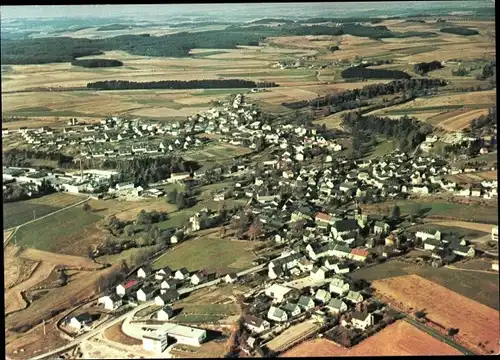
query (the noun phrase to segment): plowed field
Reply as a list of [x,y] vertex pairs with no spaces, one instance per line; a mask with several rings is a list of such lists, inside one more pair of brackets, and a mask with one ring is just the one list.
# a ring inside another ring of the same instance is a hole
[[[431,281],[425,279],[417,275],[408,275],[373,281],[372,286],[376,289],[376,294],[396,307],[407,311],[411,308],[425,310],[427,318],[441,325],[446,329],[451,328],[459,329],[459,332],[454,339],[475,352],[482,354],[488,354],[499,351],[500,329],[499,312],[489,307],[467,298]],[[485,344],[484,348],[479,346],[479,343]]]
[[461,355],[459,351],[443,343],[422,331],[416,328],[404,321],[399,321],[389,326],[355,346],[349,349],[344,348],[331,341],[325,339],[321,339],[305,342],[294,348],[284,353],[282,357],[352,356],[401,356],[424,355]]

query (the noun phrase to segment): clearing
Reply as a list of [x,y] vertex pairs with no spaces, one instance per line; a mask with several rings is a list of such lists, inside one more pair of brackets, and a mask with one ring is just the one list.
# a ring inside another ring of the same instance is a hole
[[217,230],[209,229],[209,231],[203,231],[194,239],[183,242],[168,251],[153,264],[153,268],[157,269],[162,267],[169,266],[173,269],[177,269],[185,266],[190,272],[204,269],[210,271],[217,271],[220,273],[225,273],[242,270],[251,267],[251,262],[256,258],[252,250],[259,242],[242,241],[232,240],[225,238],[220,238]]
[[424,356],[429,355],[461,355],[462,353],[446,344],[436,339],[419,329],[404,321],[400,320],[390,325],[351,348],[347,349],[331,341],[324,339],[317,339],[303,343],[284,353],[282,357],[349,356],[411,356],[420,355]]
[[[418,310],[424,309],[427,318],[441,325],[446,329],[451,328],[460,329],[454,339],[479,354],[487,354],[497,352],[500,338],[500,324],[498,311],[467,298],[433,282],[416,275],[409,275],[379,280],[372,283],[376,296],[380,296],[396,307],[408,312],[410,308]],[[480,347],[478,343],[483,343],[485,348]]]

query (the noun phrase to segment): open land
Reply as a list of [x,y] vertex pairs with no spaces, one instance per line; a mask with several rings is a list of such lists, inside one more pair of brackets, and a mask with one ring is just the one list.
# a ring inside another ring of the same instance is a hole
[[[220,238],[217,231],[212,231],[201,235],[196,238],[179,244],[174,248],[168,251],[153,264],[154,269],[168,266],[174,269],[185,267],[190,271],[196,271],[205,269],[211,271],[217,271],[221,273],[225,273],[251,267],[251,261],[256,258],[252,251],[255,244],[249,241],[240,241]],[[199,251],[201,245],[203,249],[203,253]]]
[[316,331],[319,327],[314,321],[309,320],[300,323],[289,328],[266,344],[269,349],[273,351],[282,351],[294,343]]
[[[427,318],[441,325],[446,329],[451,328],[460,329],[455,339],[469,348],[483,354],[487,354],[491,351],[498,352],[499,331],[500,327],[498,310],[493,309],[467,298],[419,276],[415,275],[409,275],[375,281],[372,285],[376,291],[376,296],[380,295],[398,308],[419,310],[424,309]],[[480,343],[486,344],[484,349],[477,345]]]
[[340,356],[411,356],[420,355],[424,356],[429,355],[460,355],[461,353],[448,345],[443,343],[417,328],[404,321],[400,320],[392,324],[349,349],[344,348],[331,341],[324,339],[318,339],[305,342],[284,353],[281,357],[312,357],[319,356],[323,357]]

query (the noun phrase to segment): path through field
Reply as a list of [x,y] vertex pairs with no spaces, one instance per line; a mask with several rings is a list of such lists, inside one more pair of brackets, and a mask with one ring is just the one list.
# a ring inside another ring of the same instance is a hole
[[27,304],[20,293],[29,289],[42,281],[47,278],[54,268],[55,264],[47,262],[42,261],[38,266],[29,279],[5,291],[5,314],[7,314],[25,308]]

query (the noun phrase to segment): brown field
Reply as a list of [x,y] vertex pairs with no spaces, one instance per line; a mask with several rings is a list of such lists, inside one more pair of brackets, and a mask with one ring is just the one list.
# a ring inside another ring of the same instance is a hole
[[432,221],[431,224],[433,224],[454,227],[458,227],[475,230],[490,233],[493,226],[494,225],[488,224],[479,223],[460,221]]
[[[438,123],[438,125],[446,130],[451,131],[458,131],[468,127],[472,120],[480,116],[488,114],[488,109],[478,109],[474,110],[467,111],[462,114],[449,117],[445,120]],[[432,121],[432,118],[428,119]]]
[[497,175],[498,177],[497,171],[485,171],[487,172],[482,172],[474,174],[486,180],[497,180]]
[[26,259],[16,255],[18,251],[17,247],[10,245],[5,247],[4,252],[4,289],[7,289],[14,285],[14,284],[19,283],[27,279],[34,268],[38,262],[32,260]]
[[448,175],[445,178],[449,180],[454,181],[460,184],[469,184],[478,183],[484,180],[497,180],[497,172],[493,170],[494,171],[489,171],[473,173],[462,173],[458,174]]
[[273,351],[281,351],[291,344],[312,333],[319,327],[314,321],[309,320],[300,323],[289,328],[266,344],[269,349]]
[[[427,318],[447,328],[457,328],[460,332],[454,337],[457,341],[474,351],[481,354],[488,354],[492,351],[498,352],[500,336],[500,329],[499,312],[489,307],[467,298],[431,281],[425,279],[417,275],[408,275],[374,281],[372,285],[378,295],[396,307],[407,311],[411,308],[416,309],[425,309]],[[477,346],[480,342],[486,345],[484,349]]]
[[103,332],[103,336],[107,339],[116,342],[131,346],[136,345],[140,345],[143,343],[139,340],[131,337],[125,334],[121,329],[122,325],[124,321],[122,321],[108,328]]
[[158,201],[142,202],[134,207],[128,209],[117,213],[116,217],[122,220],[129,220],[131,221],[136,219],[137,215],[141,210],[145,210],[147,212],[156,211],[169,213],[176,210],[176,206],[168,203],[163,199],[162,201]]
[[281,355],[283,357],[301,357],[358,356],[389,356],[442,355],[461,355],[461,352],[443,343],[422,331],[416,328],[404,321],[400,320],[382,330],[349,349],[344,348],[331,341],[324,339],[317,339],[303,343]]
[[20,255],[23,258],[28,259],[34,261],[41,261],[59,265],[66,267],[76,268],[93,269],[97,269],[101,267],[101,265],[97,264],[91,260],[85,257],[79,256],[75,256],[49,252],[29,248],[24,250]]

